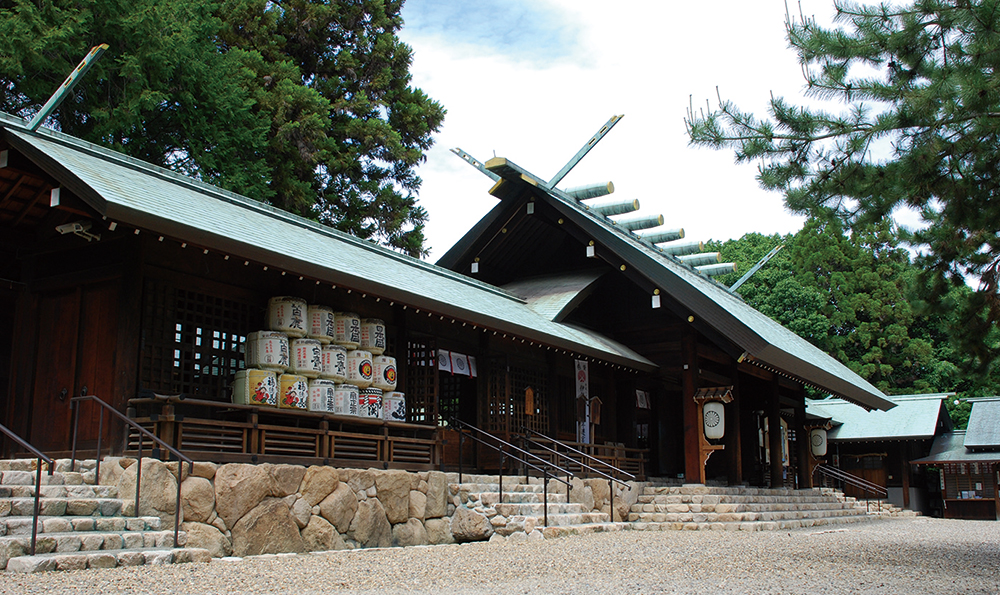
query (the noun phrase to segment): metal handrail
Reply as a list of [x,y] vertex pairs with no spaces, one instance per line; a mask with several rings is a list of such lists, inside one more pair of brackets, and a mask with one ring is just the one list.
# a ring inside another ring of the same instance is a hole
[[[522,425],[522,430],[527,434],[532,434],[559,445],[573,452],[603,465],[615,473],[623,475],[634,481],[636,476],[621,469],[593,455],[584,452],[571,446],[568,444],[526,427]],[[582,461],[575,461],[583,467]],[[593,471],[600,473],[598,470]],[[556,453],[565,456],[561,453]]]
[[0,424],[0,431],[23,448],[34,454],[38,461],[36,472],[35,497],[32,524],[32,534],[30,555],[35,555],[36,547],[38,518],[40,513],[41,473],[43,460],[48,466],[48,475],[52,476],[54,469],[54,461],[8,428]]
[[543,465],[550,467],[569,477],[575,477],[575,474],[529,451],[523,449],[469,423],[455,419],[451,419],[451,425],[461,428],[463,427],[471,431],[474,431],[484,435],[498,442],[503,446],[506,446],[519,452],[528,457],[537,461]]
[[538,447],[570,461],[608,480],[610,504],[609,508],[611,520],[613,523],[615,510],[614,501],[614,483],[616,482],[624,487],[628,487],[627,483],[612,476],[568,455],[534,440],[529,437],[533,434],[591,459],[602,463],[614,472],[626,475],[635,480],[635,476],[628,473],[604,461],[570,446],[558,440],[549,437],[522,425],[522,429],[525,433],[524,439]]
[[[551,475],[547,467],[552,467],[573,477],[572,473],[552,463],[499,438],[471,424],[453,418],[449,422],[459,431],[459,481],[461,485],[463,478],[463,452],[465,433],[463,426],[469,429],[468,436],[476,442],[492,449],[500,453],[501,457],[498,476],[498,503],[502,503],[503,493],[503,469],[507,456],[527,467],[540,471],[543,475],[543,526],[547,527],[548,507],[548,482]],[[525,459],[504,451],[503,446],[507,446],[517,451],[534,458],[546,466],[540,467],[529,462]],[[571,483],[553,474],[551,478],[567,485],[567,503],[569,500],[569,490],[573,488]],[[476,431],[500,443],[500,446],[492,444],[476,436],[472,431]]]
[[[104,410],[109,412],[139,432],[141,436],[149,438],[173,455],[178,460],[177,487],[177,496],[175,512],[174,547],[178,547],[179,523],[181,511],[181,502],[182,466],[185,461],[189,464],[189,473],[193,474],[193,460],[165,442],[126,416],[104,401],[93,395],[86,395],[85,388],[83,395],[70,398],[70,403],[73,414],[73,426],[71,464],[71,469],[75,470],[77,439],[79,416],[79,408],[77,403],[85,400],[95,402],[102,407],[99,419],[95,476],[99,483],[100,473],[101,445],[103,430]],[[136,474],[136,493],[134,507],[135,516],[139,517],[142,453],[142,437],[138,442],[138,452]]]
[[[818,472],[825,476],[859,489],[865,493],[866,507],[866,512],[870,512],[870,500],[867,494],[871,493],[882,498],[888,498],[888,492],[886,488],[844,471],[838,468],[825,465],[818,465],[814,470],[814,473]],[[876,498],[878,502],[878,509],[881,513],[881,498]]]

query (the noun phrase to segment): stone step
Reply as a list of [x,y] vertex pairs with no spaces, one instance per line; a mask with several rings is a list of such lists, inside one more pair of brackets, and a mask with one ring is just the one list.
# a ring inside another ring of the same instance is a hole
[[[528,516],[541,517],[546,508],[544,504],[538,503],[498,503],[493,506],[497,513],[503,516]],[[585,510],[581,504],[571,503],[550,503],[546,506],[550,517],[554,514],[577,514],[590,513],[590,510]]]
[[[122,500],[115,498],[49,498],[43,497],[39,499],[39,512],[40,516],[98,516],[109,517],[121,515],[125,506]],[[0,516],[32,516],[34,512],[35,500],[32,496],[31,498],[9,498],[0,500]]]
[[[549,527],[563,527],[585,525],[589,524],[610,523],[610,516],[606,513],[595,513],[591,512],[581,513],[550,513],[547,518]],[[536,526],[541,527],[543,523],[543,517],[540,511],[537,515],[524,515],[534,517],[536,521]]]
[[[66,485],[42,485],[40,492],[42,497],[53,498],[118,498],[118,489],[114,486],[109,486],[82,484],[70,484]],[[12,485],[0,486],[0,498],[16,498],[35,497],[35,485]]]
[[555,539],[570,536],[609,532],[627,531],[634,530],[633,524],[620,522],[610,522],[606,520],[605,521],[582,524],[568,525],[555,525],[551,524],[547,527],[539,527],[545,539]]
[[764,531],[787,530],[873,521],[876,517],[868,515],[857,515],[841,517],[776,521],[734,522],[727,523],[721,522],[665,522],[661,523],[653,522],[631,522],[632,530],[647,531],[692,530],[733,531]]
[[728,513],[757,512],[802,511],[851,510],[856,508],[835,502],[811,503],[807,504],[791,503],[751,503],[740,504],[636,504],[631,507],[631,512],[642,513],[664,513],[705,512]]
[[629,522],[651,522],[658,523],[669,522],[720,523],[764,522],[792,520],[852,517],[864,517],[869,515],[852,510],[804,511],[796,511],[769,512],[715,513],[696,513],[692,512],[680,513],[629,513]]
[[640,495],[637,500],[638,503],[672,504],[701,503],[707,503],[711,504],[718,503],[761,503],[765,502],[786,503],[805,503],[842,502],[834,498],[827,496],[790,496],[718,495],[683,495],[679,494],[661,495]]
[[[152,531],[160,530],[164,525],[159,517],[111,517],[77,516],[73,517],[57,516],[47,516],[39,518],[37,533],[93,532]],[[32,516],[14,516],[12,517],[0,517],[0,536],[7,535],[31,535]]]
[[[492,483],[474,483],[452,484],[448,485],[453,493],[458,493],[461,491],[472,493],[497,492],[500,486],[496,481]],[[540,484],[518,484],[511,482],[509,483],[505,481],[503,485],[504,492],[543,493],[544,487]],[[565,493],[565,490],[558,491]]]
[[[175,547],[173,530],[150,531],[101,532],[97,531],[85,532],[68,532],[44,533],[36,535],[36,554],[61,553],[69,553],[85,551],[105,551],[127,549],[156,548],[170,548]],[[31,534],[0,537],[0,551],[6,552],[9,558],[30,552]],[[181,531],[178,535],[179,546],[186,544],[186,535]]]
[[[545,495],[541,493],[525,492],[503,492],[503,502],[508,503],[542,503],[545,499]],[[491,506],[499,502],[499,495],[495,492],[484,492],[482,493],[468,493],[465,501],[480,502],[484,505]],[[548,504],[559,503],[566,503],[566,494],[548,493]]]
[[[74,468],[70,459],[55,459],[55,473],[72,471],[81,472],[95,471],[96,461],[93,459],[76,459]],[[0,460],[0,472],[11,471],[35,471],[37,468],[38,460],[33,458],[31,459],[6,459]],[[42,463],[43,473],[47,473],[48,469],[47,464]]]
[[819,488],[800,489],[786,488],[762,488],[739,486],[720,487],[716,486],[707,486],[699,484],[686,484],[682,486],[664,486],[644,487],[642,495],[667,495],[671,494],[706,495],[736,495],[759,496],[782,496],[799,495],[812,496],[825,495]]
[[111,551],[80,552],[73,554],[53,553],[11,558],[5,567],[8,572],[37,572],[59,570],[80,570],[88,568],[112,568],[118,566],[160,565],[193,562],[201,562],[206,563],[211,561],[211,555],[208,550],[197,548],[153,548],[149,549],[131,549]]
[[[498,475],[493,475],[471,474],[467,473],[463,474],[461,483],[457,473],[451,472],[444,474],[449,484],[494,484],[498,483]],[[509,475],[505,474],[503,477],[504,484],[512,484],[541,485],[543,479],[535,477],[528,477],[520,475]]]

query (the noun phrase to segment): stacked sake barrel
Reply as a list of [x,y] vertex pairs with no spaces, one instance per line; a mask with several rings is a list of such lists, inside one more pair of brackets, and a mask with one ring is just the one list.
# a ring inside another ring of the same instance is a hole
[[[271,298],[268,309],[268,329],[248,334],[244,350],[247,369],[237,373],[233,396],[233,402],[312,410],[347,415],[405,420],[405,401],[402,393],[396,393],[396,360],[386,355],[386,328],[382,321],[375,319],[361,319],[356,313],[336,312],[328,306],[307,304],[303,299],[283,296]],[[389,399],[382,403],[386,392]],[[386,412],[394,413],[386,418]]]

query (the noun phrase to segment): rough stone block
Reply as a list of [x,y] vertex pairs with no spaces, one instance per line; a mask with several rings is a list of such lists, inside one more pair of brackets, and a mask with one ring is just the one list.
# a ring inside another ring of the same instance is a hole
[[145,564],[145,556],[144,552],[138,551],[125,551],[117,553],[116,559],[119,566],[137,566]]
[[89,554],[87,557],[87,563],[89,568],[113,568],[117,566],[117,559],[112,553],[101,553]]
[[69,554],[67,555],[60,555],[53,558],[56,563],[56,570],[64,571],[77,570],[83,570],[87,568],[87,556],[80,554]]
[[51,571],[56,569],[56,560],[51,557],[27,556],[22,556],[9,560],[6,570],[10,572],[16,572],[29,573]]

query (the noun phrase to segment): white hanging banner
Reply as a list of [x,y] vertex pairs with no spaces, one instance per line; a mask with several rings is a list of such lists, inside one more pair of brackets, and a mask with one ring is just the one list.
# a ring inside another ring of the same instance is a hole
[[577,441],[581,443],[590,443],[590,418],[589,395],[589,365],[587,361],[583,360],[575,360],[576,399],[586,404],[583,420],[578,417],[577,426]]
[[469,368],[470,372],[470,376],[474,378],[477,377],[477,373],[476,358],[473,356],[468,356]]
[[451,356],[449,351],[438,349],[438,369],[442,371],[452,372]]
[[470,376],[470,371],[468,359],[467,355],[451,352],[451,369],[453,374]]

